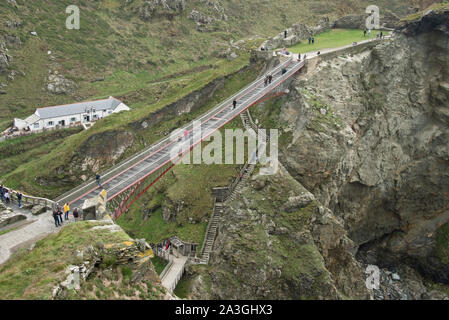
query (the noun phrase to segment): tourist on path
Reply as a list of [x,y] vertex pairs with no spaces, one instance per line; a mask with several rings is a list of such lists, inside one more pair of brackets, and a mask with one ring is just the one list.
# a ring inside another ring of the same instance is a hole
[[366,37],[367,29],[365,27],[364,32],[364,37]]
[[5,189],[4,198],[5,196],[5,201],[8,205],[10,202],[10,197],[8,189]]
[[383,37],[383,31],[381,31],[380,36],[381,40]]
[[73,212],[73,214],[75,222],[79,221],[78,220],[79,215],[78,210],[78,208],[75,208]]
[[310,45],[312,40],[311,36],[309,36],[308,41],[309,45]]
[[98,172],[96,175],[96,180],[99,187],[101,187],[101,177]]
[[5,200],[4,194],[5,190],[3,185],[1,185],[0,188],[0,194],[2,202],[6,201]]
[[58,205],[57,214],[57,215],[59,219],[61,226],[63,223],[63,219],[62,217],[63,213],[60,207]]
[[60,226],[59,218],[58,216],[58,212],[55,210],[53,210],[53,215],[52,213],[55,222],[55,226],[58,227]]
[[69,214],[70,208],[68,204],[69,203],[66,203],[63,208],[64,212],[64,216],[65,220],[69,220]]
[[17,192],[18,205],[20,209],[21,208],[22,196],[23,196],[21,192]]
[[237,101],[235,100],[233,100],[233,109],[235,109],[237,104]]
[[284,38],[287,38],[287,30],[285,30],[284,33]]

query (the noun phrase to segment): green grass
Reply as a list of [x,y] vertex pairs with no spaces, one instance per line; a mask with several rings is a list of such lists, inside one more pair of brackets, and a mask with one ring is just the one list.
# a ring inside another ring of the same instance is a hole
[[165,268],[168,264],[169,263],[165,260],[157,256],[153,256],[155,257],[151,259],[151,260],[157,274],[160,275]]
[[[304,40],[300,43],[288,48],[288,51],[295,53],[299,53],[303,54],[309,52],[325,49],[335,48],[348,45],[354,42],[358,42],[364,40],[376,38],[377,30],[372,30],[370,38],[369,36],[363,37],[363,30],[351,29],[332,29],[332,30],[325,32],[315,36],[315,43],[309,45],[308,40]],[[390,33],[383,31],[385,36]]]
[[112,233],[107,230],[97,230],[93,233],[91,228],[98,224],[86,221],[73,224],[64,227],[59,233],[50,235],[43,239],[37,242],[32,251],[25,249],[20,250],[16,253],[4,264],[0,268],[0,296],[4,299],[51,299],[52,291],[54,286],[65,278],[65,268],[69,265],[77,262],[75,255],[76,251],[98,242],[107,243],[113,243],[131,240],[129,236],[123,232],[116,232]]

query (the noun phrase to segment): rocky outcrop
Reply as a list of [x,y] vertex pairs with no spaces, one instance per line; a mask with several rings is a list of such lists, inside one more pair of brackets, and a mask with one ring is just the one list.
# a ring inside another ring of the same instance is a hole
[[53,94],[66,94],[73,93],[76,89],[77,87],[75,82],[71,80],[67,79],[57,71],[56,71],[49,73],[47,84],[47,91]]
[[139,14],[142,20],[147,21],[154,17],[159,16],[170,15],[177,14],[185,10],[185,0],[150,0],[145,2],[143,6],[139,8]]
[[314,201],[313,196],[306,190],[285,171],[281,169],[275,176],[255,176],[251,182],[227,208],[220,219],[220,227],[215,246],[215,252],[211,257],[210,264],[214,271],[207,274],[201,274],[193,281],[192,298],[229,299],[338,299],[345,297],[356,298],[368,298],[368,292],[364,286],[364,277],[362,269],[351,253],[354,244],[347,236],[342,224],[335,219],[330,211]]
[[11,61],[11,57],[8,53],[8,50],[5,43],[0,41],[0,74],[4,74],[6,73],[9,66],[9,64]]
[[[315,62],[311,61],[307,75],[292,84],[289,96],[284,101],[280,114],[292,133],[292,140],[281,152],[281,158],[291,174],[321,202],[341,218],[350,237],[359,248],[358,256],[367,263],[386,266],[404,262],[438,281],[449,282],[449,264],[435,250],[438,243],[438,232],[449,220],[449,148],[447,142],[449,138],[449,96],[447,79],[449,74],[449,51],[447,34],[441,30],[444,19],[436,18],[433,23],[423,23],[407,27],[402,30],[415,30],[412,37],[409,32],[398,34],[390,41],[381,43],[372,49],[353,54],[347,53],[327,61],[324,57],[314,66]],[[436,26],[434,30],[427,29],[428,24]]]

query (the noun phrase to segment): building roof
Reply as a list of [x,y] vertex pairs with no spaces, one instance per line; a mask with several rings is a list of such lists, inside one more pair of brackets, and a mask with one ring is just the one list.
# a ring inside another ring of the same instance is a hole
[[35,114],[34,114],[30,116],[25,119],[25,123],[26,122],[29,124],[33,124],[41,119]]
[[122,102],[112,97],[103,100],[91,101],[83,102],[65,105],[40,108],[36,109],[35,115],[41,119],[45,119],[72,115],[85,113],[86,108],[93,108],[97,111],[104,110],[114,110],[117,106],[121,104]]

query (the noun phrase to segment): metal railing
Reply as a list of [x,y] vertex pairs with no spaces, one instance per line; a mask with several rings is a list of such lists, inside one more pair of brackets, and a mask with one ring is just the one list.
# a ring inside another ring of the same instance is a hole
[[[26,195],[22,193],[22,198],[21,202],[23,206],[23,204],[40,205],[44,205],[51,208],[55,202],[52,200],[45,198],[37,197]],[[10,188],[5,187],[3,188],[7,189],[10,195],[10,200],[11,202],[18,201],[17,195],[19,192]],[[13,195],[15,195],[15,200],[13,196]]]

